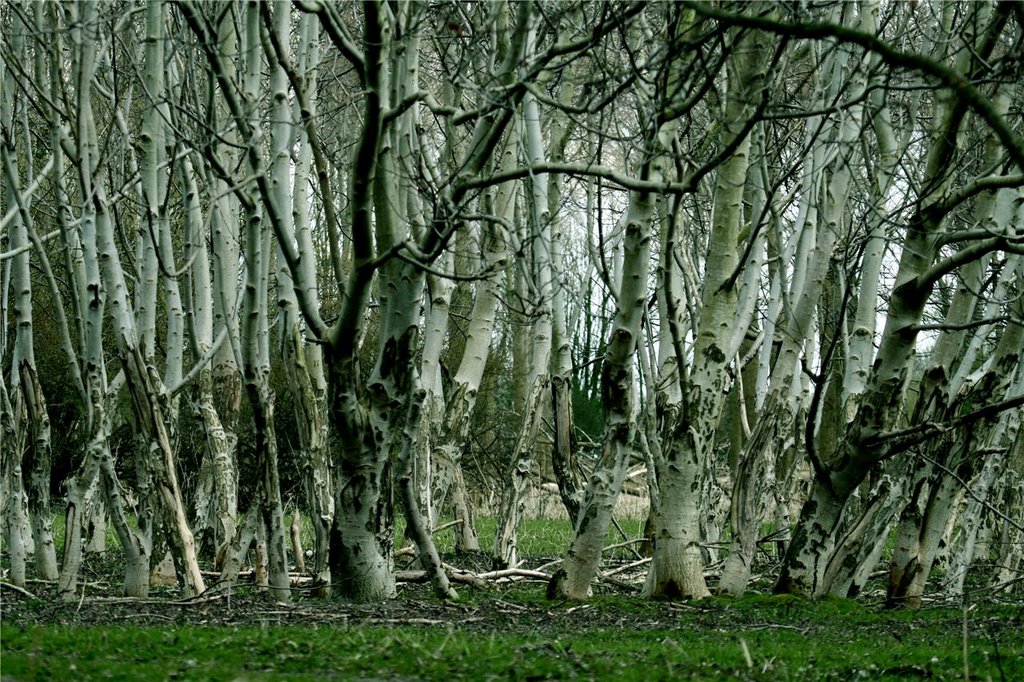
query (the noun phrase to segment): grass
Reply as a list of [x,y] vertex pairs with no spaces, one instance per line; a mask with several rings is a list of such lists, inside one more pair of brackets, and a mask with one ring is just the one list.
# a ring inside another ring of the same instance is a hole
[[[673,679],[720,680],[1024,680],[1024,604],[978,603],[966,614],[967,677],[964,671],[964,612],[957,608],[928,608],[918,611],[888,611],[859,601],[830,599],[809,601],[789,596],[751,595],[741,599],[713,598],[694,603],[652,601],[601,590],[586,604],[547,601],[543,583],[515,583],[493,591],[460,588],[461,603],[449,607],[434,600],[426,586],[407,586],[398,600],[369,608],[304,600],[294,607],[278,607],[241,585],[233,612],[230,600],[186,608],[94,599],[67,604],[44,600],[11,602],[5,589],[0,607],[0,681],[5,682],[60,679],[185,680],[494,680],[591,679],[642,680]],[[567,520],[525,519],[521,530],[520,553],[534,561],[563,555],[572,533]],[[484,552],[490,550],[495,528],[493,519],[481,518],[478,529]],[[453,564],[453,529],[437,534],[438,547]],[[629,538],[641,536],[642,518],[620,523]],[[105,558],[92,558],[104,572],[119,553],[111,550]],[[606,544],[621,543],[624,537],[612,528]],[[116,572],[103,580],[116,590]],[[108,536],[108,548],[117,550],[116,538]]]
[[[852,680],[963,679],[962,610],[932,609],[916,612],[883,612],[845,601],[806,602],[798,599],[756,596],[738,600],[714,599],[691,605],[675,605],[614,596],[598,597],[584,606],[542,602],[538,587],[518,586],[501,594],[477,593],[465,607],[472,613],[497,603],[518,604],[523,624],[513,617],[500,628],[469,624],[432,626],[325,625],[218,627],[177,626],[163,627],[93,626],[1,627],[3,680],[79,679],[216,680],[422,679],[469,680],[614,679]],[[1024,680],[1024,640],[1021,636],[1021,607],[980,606],[969,615],[968,664],[971,679]],[[581,620],[594,622],[593,627],[580,626]]]
[[[563,556],[568,548],[573,534],[573,528],[567,519],[526,518],[522,522],[519,535],[518,551],[521,556],[550,558]],[[477,530],[482,551],[489,553],[492,549],[496,530],[496,520],[492,517],[483,517],[477,520]],[[435,536],[435,541],[438,551],[443,554],[454,552],[454,537],[457,529],[453,527],[442,531]],[[622,519],[617,521],[630,541],[641,537],[645,519]],[[613,526],[608,532],[606,545],[620,544],[626,540]],[[625,558],[631,555],[628,548],[618,548],[605,556]],[[402,528],[397,528],[396,537],[401,538]],[[438,526],[442,525],[448,521],[443,520]]]

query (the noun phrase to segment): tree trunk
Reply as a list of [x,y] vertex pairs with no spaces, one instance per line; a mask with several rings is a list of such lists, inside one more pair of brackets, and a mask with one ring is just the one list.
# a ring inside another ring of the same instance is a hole
[[33,530],[36,570],[43,579],[54,581],[58,579],[58,571],[52,525],[53,518],[50,501],[51,459],[50,434],[50,423],[45,401],[35,368],[24,362],[21,367],[21,385],[24,394],[32,444],[24,463],[28,473],[28,508]]
[[10,564],[9,573],[10,581],[18,587],[26,586],[26,560],[31,540],[30,524],[27,508],[28,500],[24,489],[20,453],[24,451],[25,430],[17,428],[18,423],[24,423],[24,407],[20,397],[16,400],[18,406],[13,406],[8,398],[5,382],[0,375],[0,443],[3,447],[0,457],[0,506],[4,519],[3,527],[0,531],[0,540],[4,541]]
[[[522,421],[509,469],[510,484],[504,487],[497,515],[497,527],[492,558],[495,568],[514,567],[518,560],[516,547],[521,519],[526,502],[525,496],[531,487],[531,479],[539,474],[543,452],[538,443],[543,417],[549,410],[550,365],[552,353],[552,298],[554,284],[551,257],[551,216],[548,204],[548,179],[546,173],[531,174],[528,190],[530,197],[529,239],[533,295],[528,299],[532,320],[532,342],[527,383],[529,390],[522,414]],[[545,162],[540,107],[535,95],[527,93],[523,101],[523,127],[526,164],[531,167]],[[527,42],[528,53],[534,49],[535,31],[531,29]]]
[[[945,204],[943,197],[951,180],[947,165],[957,152],[959,132],[966,120],[967,107],[951,94],[939,103],[939,115],[932,118],[938,123],[932,131],[919,187],[928,189],[918,196],[908,221],[897,274],[889,300],[888,313],[875,360],[865,388],[841,439],[841,447],[827,468],[819,462],[810,498],[803,508],[800,522],[786,556],[775,591],[817,595],[822,589],[823,568],[835,546],[839,516],[848,498],[877,464],[896,452],[876,441],[897,425],[906,408],[906,388],[916,349],[921,319],[936,281],[941,275],[935,268],[945,228],[946,215],[956,204]],[[968,72],[991,54],[1008,17],[1005,8],[998,8],[979,27],[979,33],[966,36],[973,48],[959,53],[957,68]]]
[[[607,532],[628,465],[635,433],[633,372],[632,368],[645,308],[647,283],[651,253],[653,200],[648,193],[633,193],[625,220],[624,261],[620,287],[617,298],[618,304],[602,366],[602,390],[606,413],[602,453],[589,480],[574,522],[574,536],[560,571],[556,574],[549,591],[575,599],[586,599],[589,595],[591,582],[597,573]],[[642,170],[642,178],[659,177],[647,163]]]
[[[6,386],[3,394],[5,416],[10,420],[5,426],[9,429],[4,472],[10,477],[8,525],[13,578],[24,582],[24,558],[28,548],[22,545],[23,536],[33,542],[36,567],[43,579],[54,580],[58,578],[50,505],[50,484],[51,464],[49,415],[36,370],[30,249],[33,243],[40,244],[36,235],[28,196],[24,196],[21,188],[19,150],[32,172],[33,141],[22,121],[27,122],[26,97],[14,98],[16,85],[12,68],[2,68],[4,92],[0,97],[0,127],[4,132],[0,145],[0,160],[6,188],[5,204],[9,210],[16,209],[10,227],[8,246],[17,253],[12,260],[0,293],[4,322],[8,320],[8,300],[14,311],[14,343],[9,362],[10,369],[9,390],[14,393],[12,407]],[[18,12],[13,12],[9,47],[15,58],[28,58],[24,40],[29,31]],[[6,363],[6,338],[0,341],[0,359]],[[48,264],[43,269],[54,282]],[[58,327],[58,334],[67,329]]]
[[797,594],[809,596],[821,596],[827,589],[824,580],[824,573],[834,548],[835,538],[847,499],[855,486],[845,486],[840,490],[831,482],[814,479],[808,499],[804,503],[785,557],[781,573],[774,588],[775,593]]
[[835,596],[844,598],[857,596],[865,585],[868,577],[877,565],[892,530],[896,523],[899,508],[907,503],[912,476],[910,460],[891,462],[862,502],[859,514],[849,525],[843,536],[837,543],[835,552],[830,559],[823,578],[823,589]]
[[497,526],[492,553],[492,563],[495,569],[514,568],[518,563],[518,533],[527,502],[526,495],[538,473],[538,464],[534,454],[543,416],[542,399],[547,393],[546,376],[536,378],[524,408],[523,419],[513,452],[510,474],[511,482],[502,490],[497,513]]

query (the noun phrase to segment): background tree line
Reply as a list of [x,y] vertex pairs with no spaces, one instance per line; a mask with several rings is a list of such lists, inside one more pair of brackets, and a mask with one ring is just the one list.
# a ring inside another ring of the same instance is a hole
[[[479,550],[473,514],[496,515],[493,564],[516,567],[518,529],[533,489],[554,482],[575,532],[549,592],[584,599],[597,574],[615,503],[625,485],[646,484],[651,552],[645,595],[698,598],[710,594],[704,569],[724,558],[716,590],[742,595],[766,526],[782,560],[777,592],[856,595],[892,539],[888,597],[893,604],[918,604],[935,561],[944,561],[943,589],[958,594],[972,565],[994,584],[1019,590],[1024,510],[1024,365],[1024,143],[1021,136],[1023,10],[1013,2],[845,3],[439,2],[369,0],[365,2],[9,2],[0,9],[2,203],[2,412],[4,543],[13,583],[25,582],[28,559],[70,599],[77,589],[84,551],[112,525],[126,554],[125,593],[146,595],[151,565],[168,550],[185,593],[208,589],[199,561],[215,560],[220,586],[234,582],[254,545],[273,598],[290,598],[290,511],[311,518],[315,541],[308,571],[324,592],[364,601],[394,596],[395,513],[439,597],[456,596],[431,537],[444,518],[457,518],[459,547]],[[64,546],[54,546],[53,514],[66,515]]]

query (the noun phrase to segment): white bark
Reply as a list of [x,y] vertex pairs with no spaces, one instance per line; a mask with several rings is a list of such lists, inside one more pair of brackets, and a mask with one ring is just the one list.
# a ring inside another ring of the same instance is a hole
[[[624,262],[620,288],[616,298],[618,304],[602,367],[602,391],[606,409],[602,453],[588,482],[574,526],[574,536],[560,572],[556,577],[554,587],[560,593],[573,599],[585,599],[590,594],[590,584],[597,573],[615,502],[621,489],[632,448],[635,432],[633,359],[646,306],[647,283],[651,256],[653,199],[649,194],[633,193],[625,222]],[[641,177],[647,179],[659,175],[648,166],[642,170]]]
[[726,394],[726,366],[732,362],[748,325],[737,321],[739,298],[736,284],[724,286],[738,264],[737,244],[742,222],[741,204],[749,166],[750,140],[746,127],[754,103],[760,99],[766,55],[762,37],[737,38],[729,62],[728,89],[723,116],[723,138],[730,142],[742,135],[731,156],[718,167],[715,183],[714,204],[701,303],[700,321],[693,349],[693,365],[688,374],[683,403],[674,405],[664,417],[663,457],[656,463],[660,497],[655,520],[654,551],[643,593],[648,596],[700,598],[710,595],[703,574],[697,492],[706,473]]
[[24,408],[19,397],[17,407],[11,404],[4,380],[0,375],[0,443],[3,447],[0,458],[0,509],[3,513],[4,522],[0,534],[9,559],[9,580],[18,587],[26,586],[26,559],[31,541],[30,523],[27,508],[28,502],[24,487],[20,454],[25,448],[25,429],[15,426],[20,422],[24,422]]
[[[978,456],[972,451],[977,448],[984,452],[1005,451],[1013,441],[1015,433],[1005,434],[1007,414],[993,425],[978,424],[939,438],[927,448],[931,473],[919,517],[911,513],[904,520],[899,535],[911,537],[906,550],[895,553],[891,565],[887,601],[892,605],[919,607],[932,567],[945,540],[947,529],[958,513],[958,498],[964,494],[963,488],[978,468]],[[1024,331],[1020,325],[1006,325],[986,362],[954,396],[923,395],[918,404],[927,399],[934,402],[935,415],[924,415],[932,420],[944,421],[959,415],[965,406],[981,405],[993,399],[1010,399],[1021,394],[1020,348],[1024,347]],[[1008,310],[1014,318],[1024,316],[1024,305],[1018,297]],[[1017,258],[1017,273],[1007,273],[1008,278],[1019,280],[1024,274],[1024,259]],[[951,305],[950,314],[955,312]]]
[[[526,495],[540,469],[537,443],[543,415],[549,411],[549,389],[552,346],[552,298],[554,287],[551,257],[551,215],[548,203],[548,175],[536,172],[531,176],[528,188],[531,210],[528,225],[530,247],[531,294],[528,305],[533,322],[526,384],[528,391],[522,414],[522,422],[511,458],[511,485],[502,488],[492,558],[496,568],[514,567],[518,560],[516,545]],[[526,163],[530,168],[545,161],[540,107],[534,93],[527,93],[523,101],[523,128]],[[535,36],[532,30],[527,49],[532,52]]]
[[[507,241],[502,223],[509,224],[513,218],[515,188],[512,182],[506,182],[499,186],[495,193],[492,207],[497,220],[488,222],[481,231],[484,270],[490,274],[477,284],[476,296],[470,315],[465,346],[447,398],[443,422],[435,442],[432,459],[434,517],[431,523],[436,524],[450,487],[462,478],[460,459],[462,448],[468,435],[472,416],[491,349],[501,284],[498,274],[504,271],[507,261]],[[480,550],[466,495],[453,491],[453,505],[464,510],[456,516],[461,519],[457,545],[464,550]],[[502,170],[513,168],[515,161],[515,144],[505,143],[496,165]],[[513,137],[518,126],[512,125]]]
[[[851,190],[864,109],[860,101],[865,94],[867,79],[863,69],[858,69],[851,82],[850,95],[853,104],[847,108],[837,130],[834,144],[838,149],[833,164],[828,167],[830,178],[823,198],[819,224],[808,223],[800,239],[807,246],[806,260],[794,264],[794,278],[789,296],[793,307],[773,339],[778,352],[770,378],[768,391],[755,431],[742,455],[739,470],[734,479],[731,520],[733,537],[719,587],[720,592],[740,595],[747,589],[757,536],[763,519],[757,507],[766,468],[776,469],[784,452],[776,452],[777,442],[785,442],[796,421],[799,403],[792,399],[791,386],[798,376],[804,346],[811,339],[813,315],[823,294],[827,275],[835,246],[840,236]],[[833,73],[850,68],[850,55],[840,50],[824,65],[825,78],[834,83]],[[823,101],[830,101],[834,96],[829,87],[823,87]],[[860,27],[866,31],[873,28],[869,25]],[[809,201],[816,203],[813,192]]]
[[[80,155],[85,158],[79,164],[84,194],[90,197],[89,203],[95,206],[95,233],[91,235],[102,271],[102,286],[107,292],[114,333],[140,431],[149,439],[148,458],[144,457],[142,466],[153,480],[154,490],[174,556],[176,569],[187,591],[194,593],[203,592],[205,585],[197,564],[192,535],[184,512],[175,469],[176,464],[167,424],[168,407],[159,377],[140,351],[135,323],[128,301],[128,290],[117,247],[111,217],[108,212],[103,182],[93,176],[92,153],[98,149],[97,133],[90,100],[84,97],[78,114]],[[92,47],[84,41],[83,53]],[[95,12],[95,8],[87,5],[87,13]],[[83,155],[82,145],[91,152]],[[87,27],[93,22],[86,20]]]
[[[10,418],[5,472],[11,477],[9,533],[12,556],[12,574],[15,563],[19,566],[20,580],[24,581],[24,555],[20,551],[22,523],[31,523],[35,562],[40,574],[46,579],[56,580],[57,572],[50,506],[50,422],[36,367],[30,257],[31,235],[35,236],[28,194],[21,191],[15,140],[20,139],[23,154],[31,158],[31,141],[26,134],[18,135],[15,126],[25,120],[24,104],[15,113],[13,99],[15,85],[13,75],[4,65],[0,65],[0,79],[6,92],[0,97],[0,127],[4,132],[0,147],[0,161],[7,191],[6,204],[17,210],[11,222],[9,244],[12,251],[21,251],[10,260],[9,279],[5,278],[2,294],[4,320],[8,315],[8,302],[11,298],[7,285],[13,290],[13,301],[15,334],[10,360],[10,391],[14,393],[12,410],[4,410]],[[23,24],[15,17],[10,47],[13,54],[23,54]],[[52,276],[48,264],[43,269]],[[6,354],[0,347],[0,359]]]
[[[252,415],[255,437],[254,451],[258,482],[254,493],[259,512],[260,526],[265,528],[270,595],[278,601],[290,601],[284,513],[281,498],[273,404],[270,391],[269,322],[268,296],[271,253],[270,231],[264,227],[262,214],[254,197],[244,204],[245,226],[245,270],[240,337],[244,386]],[[249,116],[256,116],[257,99],[262,69],[259,8],[249,3],[245,13],[245,74],[242,93]],[[279,155],[290,142],[290,108],[282,100],[284,75],[275,69],[274,82],[280,86],[274,93],[277,114],[281,116],[271,133],[272,146]],[[271,167],[270,195],[266,198],[279,217],[288,214],[286,166]],[[246,157],[250,177],[261,173],[263,168],[255,163],[251,151]]]
[[[945,225],[945,215],[952,207],[943,206],[941,198],[947,190],[950,178],[946,166],[956,150],[959,132],[966,120],[966,110],[950,97],[940,103],[922,175],[921,185],[927,192],[920,196],[908,221],[897,275],[879,348],[867,385],[854,416],[841,440],[842,447],[832,468],[815,478],[809,500],[804,506],[775,589],[780,592],[818,594],[827,589],[823,582],[823,573],[834,550],[843,512],[851,495],[870,469],[889,454],[886,448],[872,445],[872,439],[897,425],[904,406],[905,387],[916,347],[917,329],[934,283],[932,271]],[[959,70],[969,69],[975,60],[982,59],[995,47],[994,38],[1007,17],[997,11],[980,33],[984,40],[968,34],[966,38],[975,48],[961,53],[957,66]]]
[[[210,363],[205,363],[195,378],[192,390],[192,408],[205,437],[206,448],[196,493],[197,534],[209,529],[212,534],[212,545],[215,552],[233,537],[237,523],[237,469],[235,463],[236,436],[225,428],[215,401],[215,372]],[[201,359],[212,353],[220,354],[223,347],[232,345],[225,339],[235,315],[224,321],[219,347],[215,347],[214,330],[214,298],[207,242],[207,225],[203,218],[198,187],[191,159],[186,157],[181,163],[182,187],[186,236],[184,257],[193,265],[188,271],[190,286],[190,334],[193,357]]]

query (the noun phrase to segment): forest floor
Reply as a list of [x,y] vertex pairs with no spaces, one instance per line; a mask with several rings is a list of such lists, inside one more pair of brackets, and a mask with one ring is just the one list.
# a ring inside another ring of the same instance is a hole
[[[29,582],[27,595],[4,584],[0,590],[0,681],[7,682],[38,680],[138,679],[143,680],[508,680],[576,679],[815,680],[1024,680],[1024,602],[1001,599],[986,591],[972,592],[965,605],[932,601],[919,611],[885,611],[873,590],[860,600],[808,600],[768,594],[770,583],[755,581],[751,595],[740,599],[717,597],[695,602],[641,600],[633,588],[643,571],[618,573],[622,580],[597,582],[594,597],[585,603],[548,600],[544,581],[524,579],[489,582],[486,586],[459,585],[459,602],[440,602],[425,584],[401,582],[396,600],[360,605],[312,598],[298,588],[291,604],[276,603],[249,582],[231,590],[182,600],[173,587],[154,587],[149,599],[118,597],[123,567],[115,551],[88,561],[80,599],[60,601],[51,583]],[[481,574],[490,560],[485,554],[446,555],[446,561]],[[527,568],[543,567],[546,558],[529,559]]]

